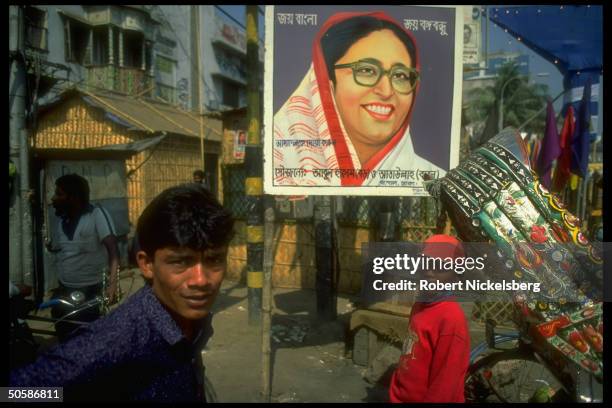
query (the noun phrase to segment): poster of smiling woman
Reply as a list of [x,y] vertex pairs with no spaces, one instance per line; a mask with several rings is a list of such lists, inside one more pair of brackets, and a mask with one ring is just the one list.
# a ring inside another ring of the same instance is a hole
[[439,178],[458,163],[461,97],[463,28],[460,8],[428,6],[266,6],[266,47],[264,97],[265,160],[264,187],[266,193],[281,195],[379,195],[427,196],[422,180]]

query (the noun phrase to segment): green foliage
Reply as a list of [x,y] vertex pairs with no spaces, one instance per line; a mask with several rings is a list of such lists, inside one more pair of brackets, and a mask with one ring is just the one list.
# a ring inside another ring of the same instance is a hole
[[503,127],[511,126],[517,128],[533,117],[538,111],[543,110],[522,129],[529,133],[544,134],[546,111],[541,109],[545,106],[548,90],[547,84],[529,84],[529,77],[520,74],[518,64],[511,61],[500,68],[497,78],[493,85],[470,90],[467,95],[469,102],[465,113],[466,125],[472,125],[477,129],[477,133],[483,132],[484,125],[491,114],[497,118],[497,111],[500,101],[503,88]]

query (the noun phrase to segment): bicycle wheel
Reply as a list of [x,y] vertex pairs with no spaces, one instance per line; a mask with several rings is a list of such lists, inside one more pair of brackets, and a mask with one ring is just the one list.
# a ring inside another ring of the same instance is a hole
[[531,350],[513,349],[490,354],[480,359],[470,366],[466,375],[465,390],[466,402],[529,402],[540,389],[546,387],[556,393],[563,388],[561,383],[549,369],[538,361]]

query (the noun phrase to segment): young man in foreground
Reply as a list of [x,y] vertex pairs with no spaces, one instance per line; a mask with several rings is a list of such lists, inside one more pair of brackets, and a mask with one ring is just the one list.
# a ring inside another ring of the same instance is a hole
[[[418,294],[418,301],[413,306],[410,317],[408,336],[404,343],[402,356],[392,377],[389,393],[390,402],[464,402],[464,387],[465,377],[469,363],[470,345],[468,325],[463,311],[458,303],[453,300],[450,293],[439,293],[427,292]],[[455,258],[464,256],[463,248],[456,238],[442,233],[431,237],[425,241],[424,255],[434,258]],[[445,271],[425,271],[424,277],[430,281],[453,282],[457,276],[453,270]]]
[[199,185],[191,184],[167,189],[154,199],[142,213],[137,226],[140,248],[135,257],[147,284],[106,317],[80,329],[74,337],[40,357],[35,363],[10,373],[10,386],[64,387],[64,400],[109,401],[128,401],[132,400],[176,402],[187,401],[204,401],[203,379],[204,373],[200,352],[212,334],[210,310],[214,302],[225,274],[227,247],[233,235],[233,218],[206,189]]

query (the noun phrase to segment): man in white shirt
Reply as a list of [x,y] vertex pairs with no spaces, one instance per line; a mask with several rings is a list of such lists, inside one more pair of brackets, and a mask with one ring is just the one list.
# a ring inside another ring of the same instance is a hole
[[[56,214],[60,219],[57,237],[53,246],[56,247],[58,266],[59,296],[67,296],[76,289],[83,292],[87,300],[102,294],[104,274],[107,274],[107,296],[112,304],[115,300],[117,285],[117,273],[119,266],[119,258],[114,224],[108,212],[101,207],[91,205],[89,201],[89,186],[87,180],[76,174],[68,174],[57,179],[55,192],[52,201]],[[83,321],[93,321],[99,317],[99,311],[92,308],[74,316],[74,320]],[[59,336],[62,340],[76,327],[68,323],[61,322],[55,325]],[[60,306],[52,310],[53,317],[59,318],[70,311]]]

